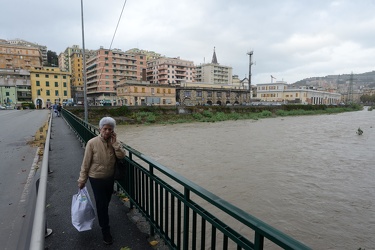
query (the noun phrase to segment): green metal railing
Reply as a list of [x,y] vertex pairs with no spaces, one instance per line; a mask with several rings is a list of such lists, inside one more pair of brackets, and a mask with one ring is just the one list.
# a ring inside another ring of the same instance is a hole
[[[117,183],[129,198],[131,206],[136,207],[149,222],[151,235],[158,234],[171,249],[237,249],[263,249],[279,247],[283,249],[312,249],[307,246],[283,233],[199,186],[187,179],[127,145],[122,144],[129,154],[123,160],[126,164],[126,180]],[[75,131],[81,140],[85,143],[91,138],[99,134],[99,130],[95,127],[78,118],[68,111],[63,109],[63,116]]]

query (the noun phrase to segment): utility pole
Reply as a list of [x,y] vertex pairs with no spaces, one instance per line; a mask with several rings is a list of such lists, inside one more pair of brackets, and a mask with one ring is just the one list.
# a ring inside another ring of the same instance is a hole
[[252,78],[251,68],[253,64],[252,59],[253,51],[251,51],[246,54],[249,55],[249,80],[248,78],[249,86],[249,104],[251,101],[251,76]]
[[354,102],[353,91],[353,72],[352,72],[350,77],[348,91],[348,95],[347,93],[348,97],[347,101],[348,103],[352,103]]
[[86,62],[85,51],[84,32],[84,28],[83,9],[83,0],[81,0],[81,11],[82,29],[82,41],[83,53],[82,51],[83,59],[83,69],[82,74],[83,72],[84,90],[84,116],[85,122],[88,122],[88,110],[87,93],[87,89],[86,70]]

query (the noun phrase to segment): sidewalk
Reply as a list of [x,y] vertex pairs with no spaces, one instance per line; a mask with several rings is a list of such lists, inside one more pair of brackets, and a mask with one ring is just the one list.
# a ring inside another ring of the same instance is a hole
[[[140,231],[135,223],[132,222],[128,217],[129,208],[124,205],[117,196],[113,195],[110,206],[109,211],[111,231],[115,242],[109,246],[105,245],[102,240],[101,231],[96,218],[93,230],[82,232],[78,232],[71,223],[71,208],[72,196],[78,192],[77,181],[84,152],[84,149],[74,133],[69,127],[62,117],[53,117],[52,121],[51,138],[51,150],[49,154],[49,167],[51,172],[48,177],[46,209],[46,215],[47,227],[53,230],[53,233],[45,239],[45,249],[55,250],[62,249],[119,249],[127,247],[133,250],[140,250],[153,249],[148,242],[148,235]],[[91,197],[94,203],[91,187],[88,181],[87,185]]]

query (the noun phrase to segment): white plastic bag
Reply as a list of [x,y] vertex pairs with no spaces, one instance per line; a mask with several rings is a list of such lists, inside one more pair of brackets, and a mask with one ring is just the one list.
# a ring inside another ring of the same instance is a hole
[[85,188],[79,190],[77,194],[73,195],[72,200],[71,213],[72,223],[75,228],[80,232],[90,230],[92,229],[93,223],[95,219],[95,211],[86,187],[83,187]]

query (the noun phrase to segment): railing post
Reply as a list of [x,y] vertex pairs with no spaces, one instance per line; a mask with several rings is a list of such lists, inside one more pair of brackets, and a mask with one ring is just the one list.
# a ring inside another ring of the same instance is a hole
[[[134,187],[135,183],[134,176],[134,167],[131,167],[129,170],[128,182],[129,184],[129,190],[128,190],[130,197],[133,197],[134,199]],[[130,161],[133,161],[132,157],[132,153],[130,151],[129,153],[129,157]],[[134,205],[132,204],[134,203],[130,202],[130,209],[132,209]]]
[[[150,164],[149,166],[150,178],[150,221],[152,225],[153,224],[155,223],[154,216],[154,180],[154,171],[153,165]],[[150,229],[150,232],[151,236],[154,236],[155,232],[154,228],[151,224]]]
[[264,246],[264,236],[259,233],[260,232],[255,232],[254,245],[254,249],[259,250],[263,250]]
[[189,208],[187,204],[189,202],[190,198],[190,191],[189,189],[185,187],[184,190],[184,213],[183,238],[183,248],[184,250],[188,250],[189,234]]

